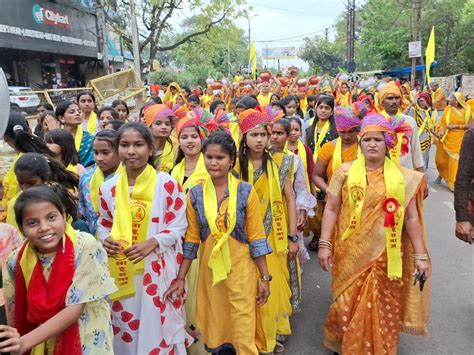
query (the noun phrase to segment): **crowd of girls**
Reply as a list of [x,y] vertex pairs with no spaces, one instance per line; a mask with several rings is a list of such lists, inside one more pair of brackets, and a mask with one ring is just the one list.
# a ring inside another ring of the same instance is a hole
[[[4,139],[18,154],[3,182],[2,212],[7,224],[0,224],[1,238],[12,242],[1,253],[5,312],[8,325],[0,325],[0,351],[42,354],[236,354],[282,353],[292,332],[290,317],[303,308],[301,276],[310,251],[318,251],[316,258],[326,272],[333,265],[333,301],[325,325],[325,346],[340,353],[396,353],[400,330],[415,334],[426,334],[430,265],[421,212],[425,189],[420,144],[413,136],[417,123],[401,112],[402,92],[389,83],[377,93],[377,109],[369,92],[358,92],[346,82],[337,83],[334,91],[320,86],[302,90],[293,79],[288,88],[273,79],[258,86],[244,84],[218,90],[181,89],[177,83],[170,84],[161,98],[157,97],[144,104],[136,119],[131,119],[126,102],[118,100],[99,108],[92,92],[81,92],[74,101],[64,101],[54,108],[44,103],[37,107],[38,120],[34,134],[22,114],[11,113]],[[410,278],[414,274],[427,285],[413,287]],[[358,258],[346,257],[357,251]]]

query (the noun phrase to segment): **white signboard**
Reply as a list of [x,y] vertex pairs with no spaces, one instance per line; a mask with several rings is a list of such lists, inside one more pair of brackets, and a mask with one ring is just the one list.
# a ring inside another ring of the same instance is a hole
[[422,56],[421,53],[421,41],[416,41],[414,42],[409,42],[409,58],[417,58]]

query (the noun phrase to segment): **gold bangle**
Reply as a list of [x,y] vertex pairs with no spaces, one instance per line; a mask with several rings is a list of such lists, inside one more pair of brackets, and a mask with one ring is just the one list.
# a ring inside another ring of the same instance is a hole
[[414,260],[426,261],[429,260],[429,255],[427,254],[413,254],[413,256],[412,256]]

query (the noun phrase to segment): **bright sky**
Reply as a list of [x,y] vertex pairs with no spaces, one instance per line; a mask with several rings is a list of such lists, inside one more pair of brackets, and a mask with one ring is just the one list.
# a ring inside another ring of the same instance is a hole
[[[333,25],[336,21],[337,17],[343,13],[347,0],[271,0],[248,0],[247,3],[252,9],[250,12],[251,20],[251,38],[255,43],[258,53],[261,54],[263,49],[268,45],[268,48],[281,47],[295,47],[298,49],[302,45],[305,34],[309,37],[316,35],[324,36],[325,32],[325,28],[329,27],[329,37],[331,38],[335,32]],[[287,67],[293,65],[299,66],[306,70],[308,66],[301,60],[298,59],[294,60],[280,60],[280,67]],[[243,29],[248,36],[248,20],[244,18],[236,20],[236,24]],[[269,68],[278,66],[274,60],[269,60]],[[363,1],[357,1],[358,4]]]

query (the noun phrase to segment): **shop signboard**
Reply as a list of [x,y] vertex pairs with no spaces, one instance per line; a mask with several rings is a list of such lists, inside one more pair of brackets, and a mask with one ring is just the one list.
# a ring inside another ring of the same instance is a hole
[[84,8],[74,8],[63,4],[59,1],[53,2],[42,0],[24,0],[20,1],[0,0],[0,6],[2,10],[0,14],[0,48],[6,48],[63,54],[97,58],[98,47],[96,19],[95,15]]

